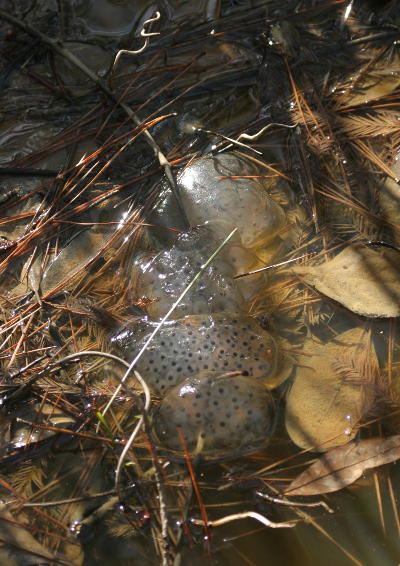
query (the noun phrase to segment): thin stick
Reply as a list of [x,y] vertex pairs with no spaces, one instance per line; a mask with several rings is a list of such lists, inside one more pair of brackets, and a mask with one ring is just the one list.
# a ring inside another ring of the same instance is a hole
[[[16,422],[26,424],[35,429],[49,431],[59,434],[69,435],[74,437],[81,438],[103,442],[109,443],[113,445],[124,445],[127,443],[123,440],[119,440],[114,438],[108,437],[104,437],[99,435],[75,431],[75,430],[63,428],[57,426],[43,425],[23,418],[17,417],[15,420]],[[10,456],[6,456],[0,460],[0,463],[3,464],[7,463],[12,455]],[[21,451],[21,457],[26,458],[26,454],[25,456]]]
[[[51,367],[57,366],[68,361],[85,356],[97,356],[106,358],[111,359],[120,363],[129,369],[131,367],[128,362],[117,356],[109,353],[100,351],[92,350],[87,350],[74,353],[66,356],[60,360],[59,360]],[[135,371],[134,374],[137,380],[140,384],[142,386],[145,397],[145,410],[147,411],[150,405],[151,398],[149,389],[146,383],[143,379],[138,372]],[[118,392],[124,384],[121,379]],[[140,425],[142,420],[139,420]]]
[[[151,455],[154,468],[154,472],[158,496],[161,527],[161,539],[160,543],[162,559],[162,566],[171,566],[172,558],[169,551],[170,545],[170,541],[168,519],[166,497],[163,481],[163,472],[160,461],[154,448],[149,438],[148,437],[149,445],[149,450]],[[145,426],[146,432],[148,428],[148,423],[146,419]]]
[[213,527],[220,526],[232,522],[239,520],[252,518],[260,522],[264,525],[271,528],[292,528],[296,526],[296,522],[286,522],[278,523],[270,521],[267,517],[256,512],[250,511],[229,515],[213,521],[208,521],[207,526],[203,520],[195,519],[191,519],[191,522],[196,525]]
[[[94,499],[106,497],[110,495],[116,495],[116,489],[112,489],[106,491],[67,499],[42,502],[33,502],[25,503],[20,505],[21,508],[27,508],[42,507],[40,508],[58,506],[69,505],[73,503],[77,503],[82,501],[86,501]],[[135,489],[133,486],[129,486],[125,488],[122,488],[122,491],[127,491]],[[14,503],[11,501],[6,503],[8,505]],[[118,501],[118,499],[115,500]]]
[[[134,375],[142,387],[145,397],[145,403],[140,417],[119,458],[116,471],[116,477],[115,481],[116,485],[116,490],[118,487],[120,472],[124,459],[141,428],[144,420],[144,414],[148,412],[151,401],[150,391],[146,383],[138,372],[134,370]],[[73,353],[57,361],[56,365],[70,361],[77,357],[79,358],[83,356],[98,356],[114,360],[120,363],[129,369],[130,369],[130,365],[124,360],[115,355],[100,351],[88,351],[90,350]],[[118,391],[125,384],[121,381],[118,387]]]
[[392,505],[393,513],[395,518],[397,533],[399,537],[400,535],[400,524],[399,513],[397,505],[396,498],[393,487],[392,481],[390,475],[388,478],[388,484],[390,496],[390,500]]
[[[137,380],[139,381],[146,392],[145,404],[138,422],[130,436],[118,460],[117,466],[115,474],[115,489],[118,490],[119,486],[120,475],[122,467],[124,460],[134,441],[143,423],[144,419],[144,413],[147,413],[150,407],[150,403],[151,399],[149,390],[147,385],[141,376],[137,371],[134,371],[134,374]],[[124,364],[128,366],[128,372],[130,372],[130,366],[126,363]],[[119,387],[121,387],[123,383],[123,380],[121,380]],[[105,411],[101,414],[105,415]]]
[[196,496],[202,517],[202,521],[201,521],[205,528],[205,540],[210,541],[209,530],[208,532],[209,522],[206,509],[204,504],[200,489],[197,481],[193,466],[187,446],[184,434],[180,427],[178,429],[178,434],[184,451],[186,466],[187,466],[193,489]]
[[36,311],[34,311],[30,316],[21,333],[21,335],[12,355],[7,367],[10,368],[12,365],[24,339],[27,333],[32,320],[36,313]]
[[276,268],[305,258],[316,254],[316,252],[311,252],[295,258],[294,258],[278,263],[255,270],[240,274],[234,277],[234,279],[241,278],[246,276],[255,274],[266,271],[267,270]]
[[270,502],[286,506],[301,507],[322,507],[330,513],[334,513],[334,510],[330,507],[329,507],[327,503],[323,501],[319,501],[310,503],[298,502],[280,498],[269,495],[269,494],[258,491],[256,491],[256,495]]
[[324,536],[334,545],[344,553],[348,559],[352,561],[356,566],[364,566],[352,553],[345,548],[326,530],[316,521],[315,522],[314,518],[304,511],[300,509],[296,509],[296,513],[306,522],[310,524],[318,531]]
[[0,167],[0,175],[4,175],[33,176],[58,177],[58,171],[54,170],[41,169],[37,168],[9,167]]
[[381,488],[378,475],[376,471],[373,474],[374,479],[374,483],[378,508],[379,514],[382,530],[383,535],[386,537],[386,529],[384,515],[382,500],[382,495]]
[[[46,355],[44,355],[40,357],[31,362],[11,375],[12,380],[13,379],[17,377],[29,369],[42,361],[49,357]],[[42,350],[43,350],[47,348],[43,348]],[[27,353],[32,353],[30,352],[29,352]]]

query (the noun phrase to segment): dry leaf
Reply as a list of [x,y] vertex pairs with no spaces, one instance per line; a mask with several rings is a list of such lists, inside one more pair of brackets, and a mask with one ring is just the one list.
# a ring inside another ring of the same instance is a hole
[[286,495],[301,496],[322,494],[339,490],[355,482],[366,470],[393,462],[400,458],[400,434],[385,439],[379,438],[368,439],[335,448],[326,453],[293,481],[285,492]]
[[369,317],[396,317],[400,315],[400,255],[398,251],[386,248],[374,249],[359,245],[350,245],[332,260],[318,266],[296,266],[293,270],[306,283],[313,286],[320,292],[337,301],[355,313]]
[[0,558],[3,564],[26,566],[28,565],[33,566],[51,562],[61,564],[67,564],[62,559],[61,555],[54,554],[33,537],[31,532],[32,528],[28,523],[24,524],[23,519],[17,518],[12,515],[4,503],[0,503],[0,519],[1,531]]
[[400,220],[399,215],[400,211],[399,207],[400,195],[400,185],[397,179],[400,178],[400,158],[390,166],[393,173],[393,178],[387,177],[385,181],[380,188],[379,193],[379,204],[383,212],[386,221],[390,223],[392,240],[398,247],[400,244]]
[[356,434],[359,421],[369,409],[374,399],[374,378],[378,369],[376,355],[368,333],[361,328],[355,328],[344,333],[327,343],[323,343],[310,339],[305,342],[304,349],[306,356],[302,357],[302,365],[297,368],[296,377],[287,397],[285,423],[290,438],[298,447],[322,451],[349,442]]

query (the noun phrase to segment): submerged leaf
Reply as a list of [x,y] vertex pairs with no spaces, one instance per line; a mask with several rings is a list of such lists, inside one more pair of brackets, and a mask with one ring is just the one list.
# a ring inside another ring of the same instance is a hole
[[396,317],[400,315],[400,271],[399,266],[400,256],[398,251],[386,248],[382,248],[378,250],[359,245],[350,245],[332,260],[318,266],[297,266],[292,269],[306,283],[313,286],[320,292],[337,301],[355,313],[370,317]]
[[30,531],[35,531],[25,518],[24,522],[17,516],[13,516],[7,508],[5,503],[0,503],[0,519],[2,538],[0,550],[0,559],[3,564],[16,565],[22,566],[27,565],[33,566],[51,562],[61,564],[66,564],[59,553],[58,557],[45,547],[42,543],[35,539]]
[[366,470],[393,462],[400,458],[400,434],[385,439],[379,438],[368,439],[334,448],[326,453],[293,481],[285,492],[286,495],[301,496],[322,494],[339,490],[355,482]]
[[323,343],[316,340],[307,340],[304,345],[304,360],[297,370],[295,380],[287,397],[285,422],[288,433],[292,441],[301,448],[324,451],[336,446],[348,443],[355,435],[360,420],[368,410],[374,400],[374,381],[378,366],[375,352],[368,333],[361,328],[355,328],[344,333],[327,343]]

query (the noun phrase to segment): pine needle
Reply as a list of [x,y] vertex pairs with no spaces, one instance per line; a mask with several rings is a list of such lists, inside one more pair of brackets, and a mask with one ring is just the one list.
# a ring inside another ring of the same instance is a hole
[[375,137],[380,136],[396,135],[400,136],[400,125],[399,116],[388,112],[375,112],[374,114],[360,115],[353,115],[342,118],[339,121],[342,131],[350,137],[355,138]]

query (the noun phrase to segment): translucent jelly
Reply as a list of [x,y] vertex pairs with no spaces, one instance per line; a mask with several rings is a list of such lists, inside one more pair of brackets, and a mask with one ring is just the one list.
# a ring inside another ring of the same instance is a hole
[[[273,377],[277,366],[277,350],[275,342],[271,335],[260,327],[254,319],[243,314],[226,312],[205,316],[200,315],[188,316],[164,325],[157,334],[140,359],[136,367],[153,393],[163,396],[167,391],[187,378],[208,370],[219,372],[238,371],[245,371],[248,375],[259,379],[263,387],[268,387],[268,377]],[[129,360],[138,352],[155,325],[151,324],[142,324],[141,330],[123,330],[113,340],[118,346],[124,358]]]
[[259,449],[267,440],[273,429],[274,417],[274,409],[271,395],[259,379],[241,375],[223,375],[215,376],[205,373],[185,380],[170,390],[155,412],[153,429],[156,440],[168,449],[182,453],[185,447],[192,456],[200,455],[207,460],[220,459],[237,456]]
[[[133,287],[134,296],[137,301],[146,296],[154,301],[147,306],[147,311],[152,319],[162,318],[176,301],[218,246],[220,242],[213,225],[197,227],[178,236],[173,246],[153,256],[143,255],[138,257],[135,262],[134,275],[136,282]],[[234,276],[238,273],[258,267],[257,258],[241,246],[229,244],[212,262],[174,311],[174,317],[192,314],[204,314],[223,311],[242,311],[245,307],[245,301],[251,299],[262,276],[246,280],[234,280]]]
[[[181,201],[191,226],[216,221],[219,226],[218,234],[221,240],[234,228],[238,228],[241,243],[244,247],[255,251],[268,245],[286,224],[286,215],[281,206],[268,194],[270,184],[269,180],[263,178],[259,175],[268,173],[239,154],[227,152],[219,155],[195,160],[183,170],[177,181]],[[163,193],[157,210],[153,218],[153,222],[166,226],[180,228],[184,225],[175,198],[167,188]]]

